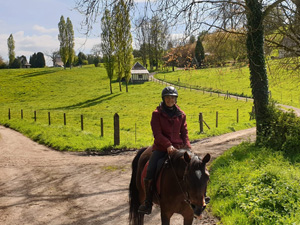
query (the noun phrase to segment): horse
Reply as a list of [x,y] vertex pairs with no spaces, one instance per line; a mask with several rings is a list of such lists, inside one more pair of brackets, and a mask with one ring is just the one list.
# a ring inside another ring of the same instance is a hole
[[[206,206],[205,199],[206,190],[209,179],[209,173],[206,168],[206,164],[211,158],[210,154],[206,154],[202,159],[190,151],[184,150],[176,150],[168,156],[168,159],[160,173],[160,194],[158,194],[156,190],[153,195],[153,202],[161,207],[161,225],[170,225],[170,219],[175,212],[182,215],[184,219],[184,225],[192,225],[194,217],[199,219]],[[138,213],[138,209],[145,199],[145,192],[142,181],[142,172],[152,153],[152,146],[138,151],[132,162],[132,174],[129,189],[129,225],[144,225],[144,214]]]

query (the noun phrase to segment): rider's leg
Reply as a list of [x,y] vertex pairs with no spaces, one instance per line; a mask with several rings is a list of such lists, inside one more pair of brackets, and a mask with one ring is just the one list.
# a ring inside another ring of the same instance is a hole
[[147,214],[151,214],[152,208],[152,195],[153,195],[152,191],[153,181],[155,174],[158,160],[164,157],[166,153],[167,152],[157,151],[159,150],[154,150],[150,158],[149,163],[147,170],[147,174],[145,179],[144,180],[145,190],[146,194],[146,198],[143,204],[138,208],[139,213]]

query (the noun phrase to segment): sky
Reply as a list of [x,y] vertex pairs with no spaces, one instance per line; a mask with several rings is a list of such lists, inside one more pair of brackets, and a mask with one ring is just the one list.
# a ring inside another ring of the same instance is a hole
[[8,53],[7,40],[10,34],[12,34],[15,42],[15,52],[16,56],[26,55],[28,62],[31,55],[38,52],[43,52],[45,56],[47,65],[51,65],[51,60],[45,55],[59,49],[58,32],[58,24],[62,14],[66,20],[69,17],[73,25],[75,40],[75,51],[77,55],[81,51],[87,54],[91,53],[91,48],[96,44],[100,44],[100,24],[96,24],[92,33],[88,38],[83,34],[84,32],[81,28],[81,24],[83,17],[78,11],[74,9],[75,5],[75,0],[13,0],[15,1],[0,0],[0,56],[6,61],[8,61]]
[[[100,43],[100,33],[101,35],[100,23],[94,24],[93,29],[89,37],[86,37],[84,33],[84,29],[81,28],[81,24],[84,18],[75,8],[76,4],[76,0],[16,0],[12,1],[4,0],[0,0],[0,55],[7,63],[8,59],[8,53],[7,40],[11,33],[12,34],[15,42],[15,57],[25,55],[29,63],[30,56],[38,52],[44,53],[47,66],[51,66],[52,64],[51,60],[46,54],[50,55],[53,52],[59,50],[58,31],[58,24],[62,15],[64,16],[65,20],[69,17],[73,25],[75,40],[75,49],[76,55],[81,51],[89,55],[93,46]],[[135,0],[135,1],[141,9],[140,12],[135,10],[133,17],[139,17],[141,12],[143,12],[145,0]],[[181,37],[177,34],[173,34],[175,38]],[[136,47],[133,42],[134,48]]]

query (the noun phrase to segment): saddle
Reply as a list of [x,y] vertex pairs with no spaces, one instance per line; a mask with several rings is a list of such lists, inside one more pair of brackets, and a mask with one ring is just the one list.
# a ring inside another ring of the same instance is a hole
[[[154,182],[152,182],[156,185],[153,185],[154,191],[153,189],[154,193],[156,191],[160,196],[160,188],[162,173],[164,169],[169,167],[169,163],[168,154],[166,154],[166,156],[158,161],[155,175],[154,180]],[[144,167],[141,175],[141,179],[142,187],[144,187],[144,178],[146,177],[148,165],[149,165],[149,160],[148,160]]]

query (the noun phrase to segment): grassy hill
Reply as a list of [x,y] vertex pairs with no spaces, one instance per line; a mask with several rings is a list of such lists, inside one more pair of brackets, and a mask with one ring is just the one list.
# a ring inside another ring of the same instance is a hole
[[[170,73],[161,73],[156,75],[156,78],[170,82],[178,85],[202,89],[209,91],[224,93],[228,92],[235,95],[251,97],[252,96],[250,84],[250,74],[248,66],[242,67],[225,67],[186,71],[180,70]],[[300,108],[300,91],[299,87],[300,81],[300,75],[299,71],[291,68],[281,60],[269,60],[267,64],[268,72],[270,96],[276,101],[280,103],[294,106]]]
[[[150,124],[152,112],[161,101],[161,91],[165,86],[152,82],[130,85],[128,94],[123,86],[123,92],[119,92],[119,86],[118,82],[113,82],[113,95],[109,90],[109,82],[104,68],[84,67],[64,70],[59,68],[0,70],[0,123],[11,127],[23,133],[34,140],[60,150],[80,150],[93,149],[100,150],[113,147],[113,115],[118,112],[120,119],[120,130],[121,142],[119,148],[136,148],[151,145],[153,140]],[[222,98],[215,95],[203,94],[203,92],[180,89],[179,94],[178,104],[186,112],[190,139],[194,140],[209,136],[221,134],[254,126],[254,121],[249,121],[249,114],[253,103]],[[205,121],[212,129],[204,128],[204,134],[200,134],[198,119],[201,111]],[[104,128],[104,136],[100,137],[100,118],[103,118]],[[81,115],[83,115],[84,127],[81,131]],[[216,127],[216,110],[219,114],[217,129]],[[68,123],[64,126],[64,112]],[[237,124],[237,109],[239,109],[239,121]],[[48,116],[50,111],[51,125],[49,125]],[[8,119],[8,112],[10,108],[11,120]],[[34,121],[34,111],[36,111],[36,121]],[[21,110],[23,110],[23,119],[21,119]]]

